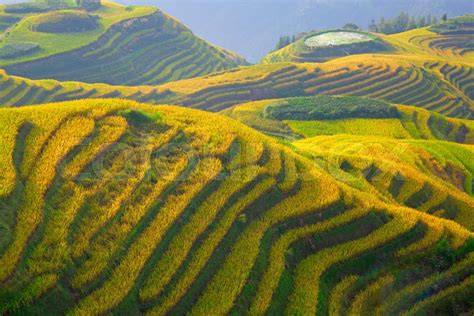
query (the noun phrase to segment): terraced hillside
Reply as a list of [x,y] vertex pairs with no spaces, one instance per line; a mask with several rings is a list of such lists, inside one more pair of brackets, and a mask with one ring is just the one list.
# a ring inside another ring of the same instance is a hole
[[307,35],[295,42],[283,48],[273,52],[264,57],[262,63],[288,62],[322,62],[340,57],[357,54],[378,53],[386,52],[392,50],[391,46],[376,35],[359,31],[337,30],[329,30],[331,31],[313,32]]
[[[154,8],[142,7],[126,7],[107,2],[105,6],[86,15],[80,11],[69,10],[48,12],[25,17],[18,23],[10,28],[0,45],[0,64],[8,73],[34,79],[54,79],[64,81],[78,81],[90,83],[105,83],[119,85],[154,85],[174,80],[199,76],[239,66],[246,63],[244,59],[231,52],[212,45],[197,37],[186,27],[173,18]],[[2,59],[2,50],[9,50],[25,43],[35,45],[35,50],[25,51],[21,50]],[[98,26],[94,30],[94,22]]]
[[222,113],[268,135],[286,140],[303,153],[315,159],[322,168],[351,186],[365,192],[369,192],[393,203],[409,206],[418,210],[453,220],[470,229],[474,229],[472,214],[474,207],[474,166],[473,162],[474,126],[472,121],[447,118],[431,112],[406,106],[395,106],[381,102],[359,98],[318,96],[310,98],[295,98],[272,101],[253,102],[233,107]]
[[470,14],[447,20],[431,27],[427,27],[390,35],[339,30],[334,30],[311,33],[296,42],[276,51],[270,53],[263,58],[262,63],[288,62],[321,62],[340,57],[357,54],[405,55],[407,59],[418,58],[423,55],[445,59],[464,61],[472,63],[474,48],[473,44],[474,38],[474,15]]
[[[376,100],[358,97],[323,96],[256,101],[237,105],[221,112],[222,113],[268,135],[290,140],[321,135],[347,134],[385,136],[397,139],[414,139],[437,140],[467,144],[474,144],[474,122],[470,120],[465,120],[450,118],[422,109],[407,106],[395,105]],[[387,123],[387,128],[377,129],[373,123],[382,120]]]
[[471,63],[461,62],[415,60],[409,61],[402,56],[380,57],[365,57],[362,63],[359,56],[339,59],[323,64],[300,64],[280,63],[247,67],[153,87],[128,87],[63,83],[51,81],[32,81],[9,76],[4,73],[0,80],[5,89],[0,91],[0,106],[16,106],[74,99],[114,97],[131,99],[154,104],[165,103],[197,108],[209,111],[218,111],[243,102],[295,96],[332,95],[362,96],[397,103],[417,106],[452,117],[467,118],[474,118],[474,98],[472,84],[474,77]]
[[[454,222],[432,216],[386,198],[348,186],[333,173],[268,137],[223,116],[169,106],[148,106],[128,101],[89,100],[17,109],[0,109],[0,143],[5,155],[0,156],[0,230],[0,313],[17,314],[140,314],[243,314],[336,314],[340,315],[376,313],[386,315],[470,312],[474,290],[474,243],[472,231]],[[415,204],[425,199],[411,196]]]

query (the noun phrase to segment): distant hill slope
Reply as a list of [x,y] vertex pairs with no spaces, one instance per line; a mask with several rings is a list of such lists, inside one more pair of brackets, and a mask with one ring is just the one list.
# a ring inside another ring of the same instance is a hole
[[293,43],[281,49],[267,55],[262,61],[262,63],[287,62],[323,62],[332,59],[349,55],[357,54],[380,53],[389,51],[392,49],[390,45],[382,40],[374,34],[359,31],[341,30],[329,30],[331,31],[313,32],[307,35]]
[[129,87],[98,85],[89,85],[77,83],[63,83],[52,81],[36,81],[9,76],[3,72],[0,81],[0,106],[17,106],[86,98],[126,98],[154,104],[161,103],[173,104],[197,108],[209,111],[218,111],[248,101],[296,96],[329,95],[363,96],[395,103],[417,106],[452,117],[467,118],[474,118],[474,92],[472,84],[474,76],[474,71],[471,63],[442,60],[435,58],[413,58],[408,60],[403,56],[365,56],[362,61],[358,55],[320,64],[298,64],[282,63],[252,66],[157,86]]
[[[468,311],[473,292],[474,241],[472,231],[453,222],[416,210],[420,203],[434,205],[443,201],[420,193],[437,187],[424,188],[422,182],[401,188],[397,200],[347,185],[335,170],[360,167],[367,162],[353,163],[350,156],[364,153],[347,153],[348,164],[339,165],[327,154],[306,157],[305,143],[295,143],[302,155],[235,121],[218,115],[169,106],[148,106],[128,101],[106,100],[88,100],[18,109],[0,109],[0,144],[5,155],[0,155],[0,313],[15,314],[182,314],[268,314],[278,313],[308,315],[381,313],[385,315],[402,313],[457,314]],[[375,160],[366,181],[379,181],[378,164]],[[407,207],[397,202],[408,195]],[[411,148],[400,159],[410,158]],[[403,165],[399,173],[409,172]],[[442,217],[440,209],[432,214]],[[422,142],[413,146],[424,147]]]
[[310,33],[299,40],[283,48],[270,53],[262,59],[262,63],[289,62],[322,62],[340,57],[358,54],[405,54],[409,58],[414,56],[427,55],[434,55],[445,58],[449,56],[458,60],[472,61],[474,54],[474,15],[467,15],[452,19],[429,28],[428,27],[391,35],[387,35],[344,30],[333,30]]
[[[0,65],[10,73],[34,79],[54,79],[64,81],[79,81],[91,83],[106,83],[118,85],[131,85],[156,84],[203,75],[213,72],[236,67],[246,63],[244,59],[231,52],[212,45],[197,37],[187,28],[178,21],[154,8],[142,7],[125,7],[106,2],[104,7],[89,13],[89,18],[79,15],[79,11],[71,10],[40,13],[25,17],[5,33],[3,42],[0,46]],[[9,50],[25,43],[37,45],[36,50],[30,51],[19,50],[17,53],[2,59],[2,50]],[[92,20],[97,19],[97,29],[87,29],[93,27]]]

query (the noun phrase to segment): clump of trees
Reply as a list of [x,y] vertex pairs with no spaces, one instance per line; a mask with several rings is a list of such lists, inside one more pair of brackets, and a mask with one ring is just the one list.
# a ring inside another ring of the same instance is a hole
[[275,49],[276,50],[278,50],[287,46],[297,41],[307,35],[309,33],[303,32],[299,33],[299,34],[291,36],[282,36],[280,37]]
[[357,25],[353,23],[346,23],[342,28],[345,30],[360,30],[360,27]]
[[[435,17],[430,15],[417,17],[411,16],[408,13],[402,12],[399,15],[391,19],[385,19],[383,16],[377,24],[374,19],[369,26],[369,30],[373,32],[388,34],[393,34],[402,32],[418,28],[423,27],[434,25],[438,23],[438,19]],[[447,20],[447,15],[446,14],[440,19]]]
[[276,46],[276,50],[278,50],[287,46],[295,42],[296,40],[296,36],[294,35],[292,36],[282,36],[280,37],[278,42]]

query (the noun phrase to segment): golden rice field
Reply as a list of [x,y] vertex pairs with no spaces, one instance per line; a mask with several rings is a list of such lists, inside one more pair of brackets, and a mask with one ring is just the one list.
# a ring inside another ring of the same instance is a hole
[[[458,32],[444,32],[453,20],[436,28],[423,28],[392,35],[369,33],[346,34],[350,42],[362,36],[365,44],[349,52],[337,52],[338,33],[319,32],[269,55],[260,65],[240,66],[246,62],[230,51],[212,45],[199,38],[177,20],[153,8],[118,5],[107,1],[98,11],[97,29],[82,33],[43,33],[37,39],[44,49],[10,62],[0,61],[7,69],[0,69],[0,315],[416,315],[471,315],[474,310],[474,67],[471,26]],[[5,32],[6,41],[31,40],[36,26],[34,22],[56,14],[11,15],[0,5],[0,33]],[[329,51],[320,53],[318,45],[300,52],[302,43],[318,34],[331,42]]]
[[[408,149],[396,156],[390,147],[399,144],[395,138],[356,136],[364,146],[347,146],[346,142],[355,142],[346,135],[319,136],[298,140],[289,147],[225,116],[171,106],[153,106],[127,101],[99,99],[0,110],[1,179],[0,204],[0,314],[147,314],[151,315],[180,314],[204,315],[239,314],[375,314],[386,315],[438,313],[447,310],[451,301],[466,309],[473,292],[474,243],[472,229],[472,191],[462,193],[453,180],[437,178],[429,166],[418,165],[426,157],[434,168],[454,162],[453,169],[462,164],[468,165],[470,146],[443,141],[404,139]],[[405,179],[396,195],[392,195],[394,178]],[[367,154],[377,150],[384,161],[363,159]],[[432,194],[427,198],[419,195],[428,184]],[[342,172],[353,177],[355,185],[341,177]],[[404,163],[396,171],[393,166],[396,160]],[[368,175],[365,171],[369,166],[375,171]],[[342,156],[347,163],[336,164]],[[429,207],[443,206],[430,212]],[[341,154],[337,147],[346,147]]]

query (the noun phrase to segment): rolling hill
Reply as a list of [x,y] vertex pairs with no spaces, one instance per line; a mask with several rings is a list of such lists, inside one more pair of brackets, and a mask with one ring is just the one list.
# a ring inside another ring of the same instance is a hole
[[[417,205],[403,205],[397,200],[349,185],[326,165],[340,169],[328,155],[314,152],[315,146],[305,149],[309,138],[294,142],[295,150],[222,115],[169,106],[151,106],[123,100],[89,100],[14,109],[0,109],[0,144],[6,155],[1,156],[0,233],[0,312],[19,315],[36,313],[85,315],[90,314],[216,314],[269,313],[306,314],[356,314],[379,313],[388,315],[469,311],[472,306],[474,254],[474,237],[469,223],[458,220],[461,224],[417,210]],[[403,187],[399,191],[415,202],[420,202],[415,186]],[[410,140],[413,147],[438,149],[425,141]],[[409,165],[414,150],[409,149],[402,158]],[[352,154],[363,157],[363,152],[347,152],[348,160]],[[352,166],[359,169],[365,161],[361,160]],[[379,181],[377,174],[366,181]],[[310,152],[320,157],[317,164]],[[436,204],[434,197],[424,204]],[[454,124],[461,121],[444,119]]]
[[407,106],[395,106],[383,102],[351,97],[319,97],[299,98],[252,102],[236,106],[222,113],[268,135],[283,139],[303,154],[307,154],[329,173],[351,186],[362,191],[371,193],[394,203],[409,206],[417,210],[453,220],[473,231],[472,212],[474,208],[474,165],[472,159],[474,152],[474,121],[451,119],[432,112]]
[[368,33],[359,31],[339,30],[329,30],[331,31],[313,32],[307,35],[295,42],[281,49],[271,53],[262,60],[263,63],[288,62],[322,62],[336,58],[349,55],[369,53],[380,53],[389,51],[392,49],[390,45],[382,40],[378,36]]
[[55,79],[65,81],[78,81],[90,83],[105,83],[119,85],[154,85],[170,81],[198,76],[235,67],[246,63],[244,59],[229,51],[212,45],[197,37],[186,27],[175,19],[152,7],[123,6],[110,2],[105,2],[101,8],[86,13],[81,10],[73,9],[47,11],[33,14],[29,12],[22,15],[17,13],[9,13],[9,5],[0,9],[0,22],[3,21],[4,30],[0,44],[0,67],[12,74],[35,79]]
[[358,54],[372,54],[376,53],[385,54],[424,55],[436,55],[440,57],[450,56],[451,60],[463,58],[471,62],[474,55],[473,37],[474,33],[474,15],[470,14],[451,19],[433,26],[391,35],[387,35],[347,30],[331,30],[311,33],[283,48],[270,53],[262,59],[262,63],[289,62],[321,62],[340,57]]
[[420,59],[408,61],[402,56],[364,56],[362,62],[359,54],[349,57],[320,64],[302,63],[281,63],[251,66],[191,79],[174,82],[158,86],[126,87],[121,86],[91,85],[50,81],[35,81],[10,76],[5,73],[1,74],[0,106],[17,106],[86,98],[126,98],[154,104],[167,103],[216,112],[243,102],[295,96],[334,95],[360,96],[383,100],[394,103],[412,105],[440,113],[451,117],[474,118],[474,92],[472,84],[474,76],[472,64],[468,62],[457,62]]
[[0,78],[0,315],[406,315],[470,315],[474,310],[474,84],[471,15],[449,20],[435,26],[392,35],[339,31],[313,33],[293,45],[271,54],[261,65],[241,66],[246,62],[234,54],[206,43],[175,19],[152,7],[127,7],[108,2],[96,10],[79,10],[70,0],[53,9],[39,3],[0,7]]

